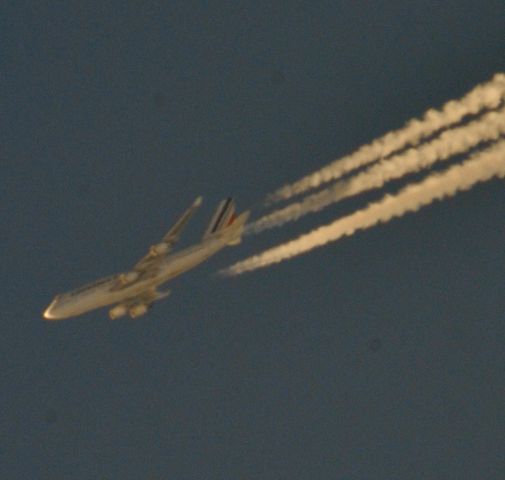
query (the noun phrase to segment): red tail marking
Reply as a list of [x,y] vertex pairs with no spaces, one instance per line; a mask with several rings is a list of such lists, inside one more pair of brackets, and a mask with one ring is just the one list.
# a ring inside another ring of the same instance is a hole
[[228,226],[232,224],[237,217],[238,216],[234,213],[233,213],[227,225]]

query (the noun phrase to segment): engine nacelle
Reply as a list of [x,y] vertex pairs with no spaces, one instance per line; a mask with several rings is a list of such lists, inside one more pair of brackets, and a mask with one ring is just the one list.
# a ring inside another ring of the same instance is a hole
[[114,320],[123,316],[127,314],[128,310],[126,306],[124,305],[118,305],[109,310],[109,319]]
[[148,306],[145,304],[136,304],[129,308],[129,314],[131,318],[136,318],[140,316],[145,314],[148,310]]
[[122,285],[126,285],[130,283],[132,283],[138,279],[139,275],[139,273],[135,271],[131,271],[129,272],[120,274],[119,279],[119,280]]
[[154,256],[162,255],[166,253],[168,251],[169,247],[168,243],[163,242],[158,244],[151,246],[150,250],[150,254]]

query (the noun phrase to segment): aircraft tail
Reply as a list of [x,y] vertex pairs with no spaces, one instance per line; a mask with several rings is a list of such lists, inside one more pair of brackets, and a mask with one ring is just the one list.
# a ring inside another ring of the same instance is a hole
[[235,207],[235,203],[232,198],[228,198],[221,201],[216,210],[203,236],[203,240],[219,236],[229,236],[230,240],[227,244],[232,245],[240,243],[242,233],[245,224],[249,215],[249,211],[243,213],[237,216]]

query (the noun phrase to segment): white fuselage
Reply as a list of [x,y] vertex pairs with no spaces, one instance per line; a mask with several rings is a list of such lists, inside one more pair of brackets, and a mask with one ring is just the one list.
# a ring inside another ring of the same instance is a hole
[[226,246],[229,238],[214,238],[208,239],[197,245],[189,247],[178,252],[168,255],[155,264],[155,267],[139,277],[139,279],[128,285],[118,287],[118,280],[119,274],[107,277],[70,292],[56,296],[44,313],[45,319],[57,320],[79,315],[88,311],[110,305],[124,302],[137,297],[142,298],[143,293],[147,292],[200,264]]

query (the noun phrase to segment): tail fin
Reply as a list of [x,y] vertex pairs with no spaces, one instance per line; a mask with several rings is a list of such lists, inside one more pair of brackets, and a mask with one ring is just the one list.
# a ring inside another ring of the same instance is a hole
[[235,244],[240,242],[240,237],[241,237],[244,225],[249,215],[249,212],[245,212],[237,217],[235,207],[235,203],[232,198],[228,198],[222,201],[221,201],[212,218],[210,223],[203,236],[203,240],[220,235],[230,235],[230,240],[229,244]]
[[223,229],[227,226],[232,223],[235,217],[235,208],[234,201],[232,198],[228,198],[221,201],[216,210],[204,234],[203,238],[204,240]]
[[250,214],[250,211],[245,211],[240,214],[226,230],[227,231],[222,233],[227,234],[229,233],[229,238],[228,245],[238,245],[241,241],[245,225]]

